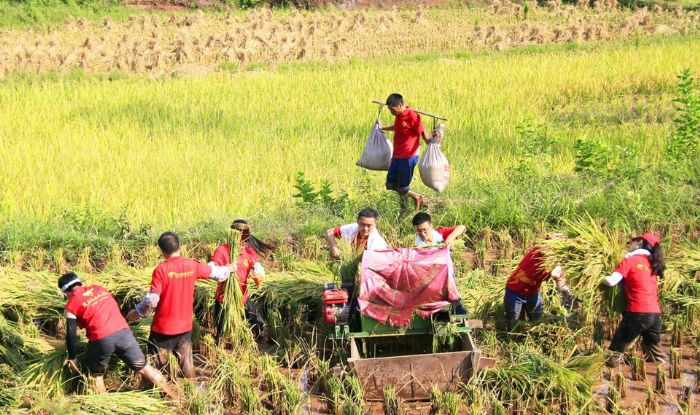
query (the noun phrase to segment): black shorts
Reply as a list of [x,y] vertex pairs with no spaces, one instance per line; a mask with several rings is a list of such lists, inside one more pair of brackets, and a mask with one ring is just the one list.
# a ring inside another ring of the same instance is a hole
[[146,361],[144,355],[130,329],[126,328],[96,341],[89,342],[86,355],[88,366],[91,372],[95,374],[104,374],[107,370],[112,354],[116,354],[131,370],[139,371],[146,366]]
[[172,335],[161,334],[151,331],[149,338],[148,352],[155,360],[155,365],[159,368],[166,366],[168,362],[169,353],[173,352],[176,356],[182,373],[186,378],[195,378],[192,344],[192,330],[184,333]]

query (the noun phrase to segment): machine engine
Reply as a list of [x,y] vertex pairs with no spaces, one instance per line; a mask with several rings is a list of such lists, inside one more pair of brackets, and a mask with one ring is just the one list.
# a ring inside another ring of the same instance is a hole
[[323,304],[324,302],[323,313],[326,321],[329,325],[344,326],[348,325],[350,308],[349,301],[349,292],[344,288],[336,289],[334,284],[329,283],[324,286],[325,290],[323,294]]

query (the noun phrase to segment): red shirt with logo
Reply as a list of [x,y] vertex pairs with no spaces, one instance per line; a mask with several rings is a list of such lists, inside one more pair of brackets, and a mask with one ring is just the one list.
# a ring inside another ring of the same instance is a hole
[[108,290],[98,285],[93,285],[89,286],[79,286],[72,289],[73,294],[65,307],[67,311],[75,315],[77,319],[78,326],[85,329],[89,341],[96,341],[106,337],[128,327],[126,320],[122,315],[119,306]]
[[650,261],[648,255],[638,254],[629,256],[622,260],[614,270],[623,276],[622,286],[627,302],[626,311],[640,313],[662,313],[658,302],[657,283],[657,276],[653,274]]
[[173,335],[185,333],[192,330],[193,308],[195,284],[197,279],[208,279],[211,273],[210,267],[195,260],[177,256],[169,258],[157,266],[153,271],[150,291],[160,296],[151,327],[154,332],[166,335]]
[[404,111],[395,118],[394,127],[394,143],[393,158],[410,158],[416,155],[420,144],[420,135],[424,132],[424,127],[421,121],[419,114],[407,107]]
[[[239,252],[237,263],[237,275],[243,296],[243,302],[246,303],[249,295],[247,285],[248,276],[253,269],[255,263],[259,261],[259,256],[252,247],[246,246]],[[231,263],[230,258],[230,248],[228,244],[221,244],[215,251],[211,259],[216,265],[221,266],[227,265]],[[224,281],[217,284],[215,299],[220,302],[224,300],[225,285],[228,281]]]
[[533,247],[524,257],[510,276],[507,282],[506,287],[517,294],[527,296],[532,296],[539,293],[542,282],[549,278],[550,274],[544,267],[545,257],[538,247]]

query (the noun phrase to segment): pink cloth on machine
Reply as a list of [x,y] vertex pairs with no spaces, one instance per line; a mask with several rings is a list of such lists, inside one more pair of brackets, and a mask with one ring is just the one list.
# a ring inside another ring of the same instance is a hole
[[454,278],[454,270],[448,247],[441,248],[401,248],[392,250],[364,251],[361,267],[361,285],[358,300],[361,313],[382,323],[388,322],[393,326],[405,327],[410,325],[414,312],[425,318],[445,307],[448,303],[459,299]]

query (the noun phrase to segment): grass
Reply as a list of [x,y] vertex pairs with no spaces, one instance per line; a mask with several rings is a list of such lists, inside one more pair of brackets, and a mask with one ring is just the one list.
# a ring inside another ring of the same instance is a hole
[[[635,227],[645,223],[688,223],[699,214],[692,192],[685,186],[663,187],[619,180],[612,189],[607,179],[583,177],[573,173],[575,140],[583,137],[635,148],[646,165],[659,166],[662,146],[671,130],[671,119],[645,123],[631,120],[617,124],[599,121],[574,124],[557,122],[570,105],[592,103],[614,111],[619,97],[653,96],[660,111],[670,109],[674,78],[682,67],[700,70],[689,57],[700,51],[700,42],[695,35],[640,44],[601,45],[579,53],[554,49],[551,53],[486,55],[461,59],[443,57],[429,62],[408,62],[397,59],[346,63],[323,68],[307,67],[224,76],[149,80],[131,77],[111,81],[101,77],[3,80],[0,102],[6,110],[0,124],[5,150],[0,157],[4,169],[0,207],[7,251],[50,239],[59,245],[91,238],[90,220],[125,217],[129,238],[145,225],[144,237],[158,233],[151,229],[201,229],[203,224],[224,224],[232,216],[251,216],[268,227],[268,233],[288,234],[300,228],[293,221],[280,219],[290,214],[304,221],[315,219],[292,213],[294,173],[303,170],[314,183],[327,178],[335,189],[347,190],[355,202],[343,215],[349,221],[357,207],[370,203],[389,213],[397,209],[393,198],[382,190],[383,174],[365,172],[354,166],[374,116],[370,100],[400,90],[415,107],[439,113],[450,119],[444,149],[456,173],[439,204],[444,223],[466,223],[472,232],[486,228],[531,228],[542,222],[553,224],[586,212],[613,225]],[[523,143],[515,128],[526,117],[553,128],[559,139],[546,166],[532,175],[515,175]],[[105,245],[119,243],[124,233],[115,227]],[[636,200],[646,200],[654,209],[636,209]],[[433,77],[435,64],[440,65],[440,78]],[[164,166],[188,166],[181,172]],[[417,190],[425,192],[423,185],[415,182]],[[282,148],[286,156],[281,158],[276,150]],[[18,157],[29,152],[34,158]],[[219,159],[232,161],[220,166]]]

